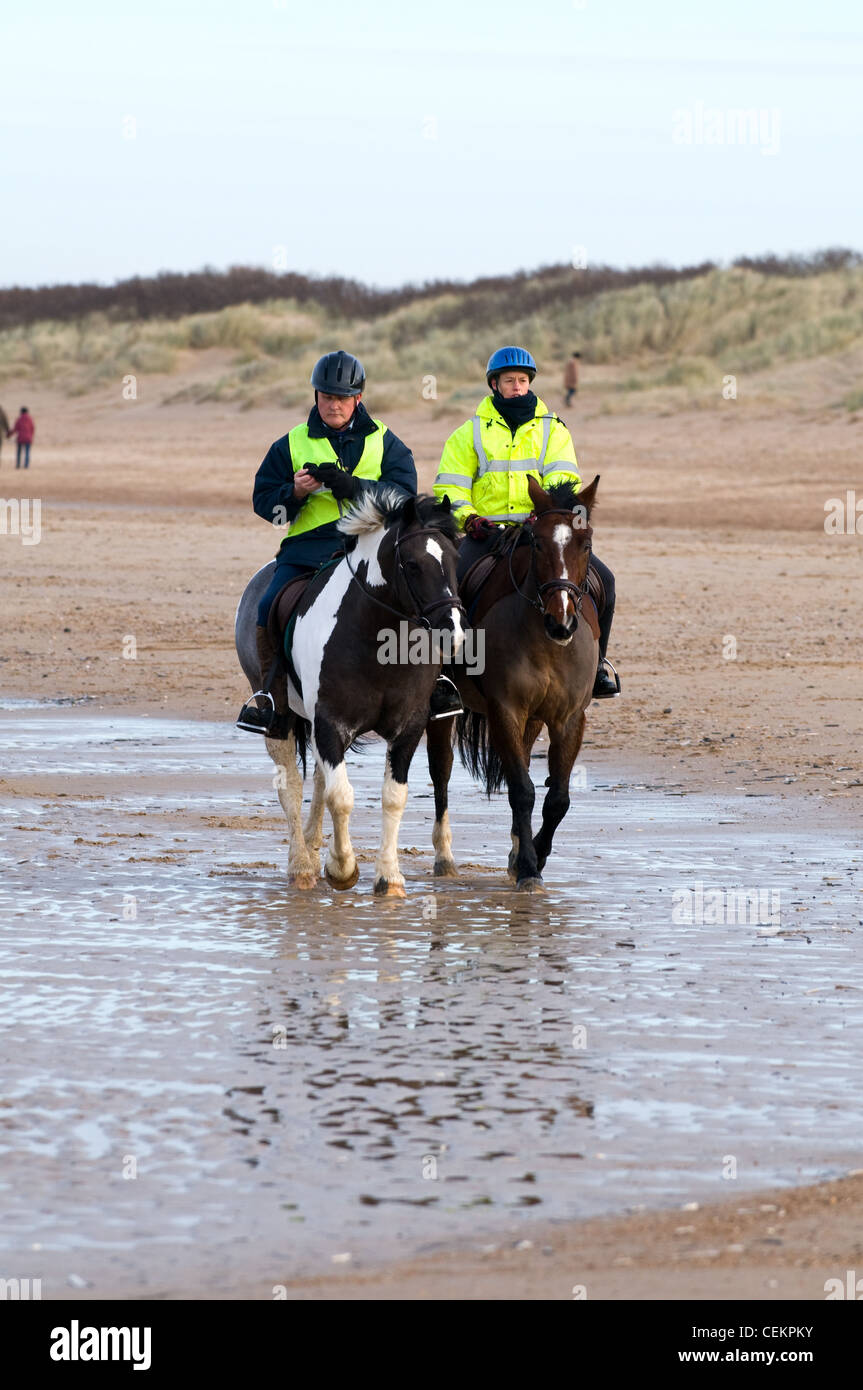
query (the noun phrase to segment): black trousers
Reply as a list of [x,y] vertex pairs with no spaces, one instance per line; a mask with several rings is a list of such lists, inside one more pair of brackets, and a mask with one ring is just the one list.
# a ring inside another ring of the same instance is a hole
[[[601,577],[606,597],[605,609],[599,619],[600,635],[599,642],[601,657],[606,655],[614,613],[616,596],[614,574],[593,552],[589,563]],[[487,552],[497,538],[497,532],[480,542],[466,535],[460,543],[457,564],[457,576],[460,581],[475,561]]]

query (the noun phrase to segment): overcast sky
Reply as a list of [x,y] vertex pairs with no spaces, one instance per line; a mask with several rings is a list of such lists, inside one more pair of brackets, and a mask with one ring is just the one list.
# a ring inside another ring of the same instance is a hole
[[863,246],[863,9],[858,0],[721,0],[621,0],[322,0],[141,0],[41,0],[2,17],[0,90],[3,148],[1,283],[27,285],[246,264],[346,275],[381,285],[501,272],[570,260],[633,266],[660,259],[673,264],[838,245]]

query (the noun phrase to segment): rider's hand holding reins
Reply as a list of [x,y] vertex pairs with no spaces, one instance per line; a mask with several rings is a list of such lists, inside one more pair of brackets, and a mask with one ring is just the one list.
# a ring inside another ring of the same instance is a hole
[[294,494],[297,499],[303,499],[311,493],[319,490],[320,484],[312,475],[310,469],[307,467],[295,472],[293,480]]
[[318,482],[327,487],[337,501],[347,500],[355,498],[359,491],[357,481],[354,476],[333,464],[307,465],[306,470]]
[[483,541],[497,530],[497,524],[487,518],[472,514],[465,523],[465,535],[476,541]]

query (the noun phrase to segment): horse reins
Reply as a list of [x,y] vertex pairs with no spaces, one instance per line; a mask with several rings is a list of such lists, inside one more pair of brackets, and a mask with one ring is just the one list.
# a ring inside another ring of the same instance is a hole
[[[531,548],[530,574],[533,578],[537,589],[537,598],[533,598],[520,588],[513,572],[513,557],[518,545],[518,538],[514,541],[509,550],[508,563],[510,580],[516,593],[539,612],[542,616],[548,616],[543,597],[548,591],[564,591],[573,599],[576,623],[582,611],[583,601],[589,591],[587,570],[582,584],[578,585],[573,581],[566,579],[554,579],[540,585],[535,572],[536,550],[536,540],[532,527],[533,515],[521,523],[520,531],[528,536]],[[541,514],[545,516],[555,514],[568,516],[571,520],[573,513],[569,508],[549,508]]]
[[[455,608],[466,617],[464,605],[457,595],[438,599],[423,606],[408,575],[401,553],[401,546],[404,539],[400,522],[394,544],[397,568],[403,579],[415,609],[413,614],[406,613],[391,606],[364,586],[350,562],[349,552],[345,551],[345,559],[353,580],[364,595],[397,617],[419,623],[430,631],[432,625],[427,615],[442,607]],[[443,533],[437,528],[424,528],[422,533],[418,532],[414,535],[428,535],[430,531],[435,531],[443,537]]]

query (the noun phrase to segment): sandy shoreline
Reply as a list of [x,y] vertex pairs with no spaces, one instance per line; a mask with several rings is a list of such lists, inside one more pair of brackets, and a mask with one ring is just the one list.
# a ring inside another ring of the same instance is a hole
[[[585,477],[603,474],[595,547],[617,574],[619,601],[612,653],[624,681],[625,699],[592,707],[586,744],[592,760],[607,755],[685,796],[710,791],[791,797],[807,819],[827,800],[849,828],[859,824],[863,738],[861,671],[863,537],[824,535],[823,501],[853,483],[856,432],[846,424],[778,420],[751,411],[699,419],[699,456],[692,461],[693,419],[600,417],[572,422]],[[3,464],[0,493],[25,486],[42,497],[42,541],[29,548],[4,535],[4,553],[13,557],[0,579],[3,610],[13,616],[0,653],[0,693],[16,698],[85,700],[95,709],[231,721],[246,693],[230,641],[234,606],[249,575],[274,554],[273,538],[247,501],[257,460],[289,423],[273,413],[118,405],[96,397],[63,403],[63,437],[46,421],[27,481]],[[588,1298],[824,1299],[824,1281],[863,1266],[863,1177],[726,1199],[697,1211],[651,1211],[510,1233],[485,1253],[455,1246],[380,1269],[353,1265],[327,1275],[287,1283],[288,1298],[572,1298],[573,1285],[585,1285]],[[452,425],[417,412],[390,422],[416,448],[423,486],[430,485],[439,440]],[[205,1296],[256,1298],[273,1296],[249,1279]],[[180,1284],[152,1296],[195,1297]],[[136,655],[123,654],[131,636]]]

